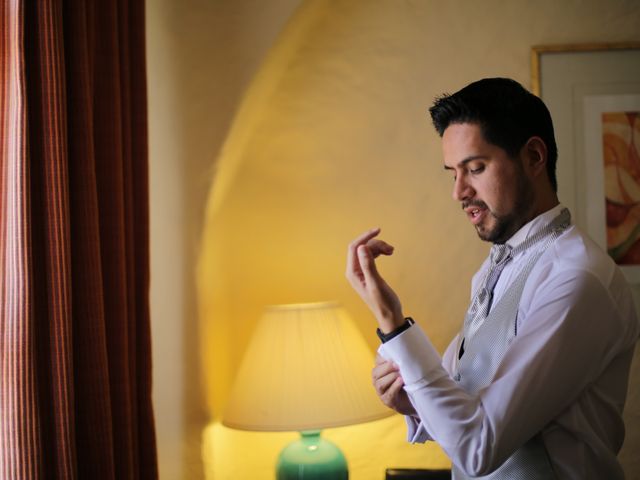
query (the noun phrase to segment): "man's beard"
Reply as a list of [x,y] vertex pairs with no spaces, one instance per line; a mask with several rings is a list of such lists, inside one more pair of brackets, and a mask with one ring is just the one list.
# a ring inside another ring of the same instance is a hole
[[503,215],[498,215],[491,211],[483,201],[469,202],[471,204],[482,208],[486,208],[489,215],[493,217],[494,221],[494,227],[484,231],[481,224],[476,226],[476,230],[480,239],[497,244],[502,244],[509,240],[518,230],[530,220],[530,213],[533,207],[534,194],[531,182],[523,174],[518,177],[517,191],[519,193],[512,211]]

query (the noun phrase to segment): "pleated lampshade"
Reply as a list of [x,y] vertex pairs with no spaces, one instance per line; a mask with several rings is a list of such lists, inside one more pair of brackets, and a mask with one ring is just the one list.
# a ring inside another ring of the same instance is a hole
[[335,303],[314,303],[267,307],[254,333],[237,375],[222,422],[230,428],[264,431],[306,431],[366,422],[382,418],[392,414],[378,399],[371,384],[371,369],[373,365],[373,354],[355,325],[342,307]]

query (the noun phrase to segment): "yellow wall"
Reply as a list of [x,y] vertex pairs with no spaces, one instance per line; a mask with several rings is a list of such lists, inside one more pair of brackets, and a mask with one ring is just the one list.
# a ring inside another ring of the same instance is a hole
[[203,395],[195,280],[195,267],[198,257],[205,205],[219,148],[225,137],[238,103],[264,55],[300,0],[238,0],[222,1],[200,0],[148,0],[146,4],[147,64],[148,77],[151,217],[151,303],[154,371],[154,402],[161,478],[169,480],[204,478],[201,451],[202,432],[209,418]]
[[[458,328],[467,303],[469,279],[487,251],[450,197],[451,180],[442,171],[439,141],[428,122],[426,110],[435,96],[485,76],[508,76],[529,85],[529,49],[534,44],[640,40],[640,4],[636,1],[544,1],[506,0],[475,1],[323,0],[266,2],[241,0],[223,2],[148,0],[148,27],[152,202],[152,308],[154,327],[155,397],[163,478],[195,478],[203,474],[199,462],[199,436],[208,418],[220,416],[233,374],[261,311],[266,304],[330,300],[340,300],[356,320],[373,349],[377,345],[371,317],[343,279],[346,244],[360,231],[379,224],[385,238],[397,247],[393,258],[382,261],[382,271],[404,301],[405,311],[423,324],[441,351]],[[352,478],[378,478],[382,466],[443,465],[444,458],[435,447],[406,446],[400,417],[368,425],[328,431],[327,436],[338,436],[352,466]],[[287,435],[235,433],[215,424],[208,426],[204,448],[208,471],[218,478],[273,478],[269,465]],[[639,460],[630,453],[640,446],[638,427],[640,372],[635,367],[627,416],[632,423],[623,457],[630,479],[640,474]],[[200,325],[195,321],[194,266],[201,237],[202,249],[198,271]],[[252,450],[252,462],[244,461],[237,444]],[[210,182],[212,186],[205,215],[205,194]]]

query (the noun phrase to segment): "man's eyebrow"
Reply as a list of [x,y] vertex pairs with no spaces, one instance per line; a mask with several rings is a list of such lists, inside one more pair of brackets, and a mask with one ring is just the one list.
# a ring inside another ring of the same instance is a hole
[[[487,158],[486,156],[482,155],[472,155],[474,156],[467,157],[460,161],[459,163],[455,166],[459,168],[474,160],[482,159],[486,160]],[[454,170],[454,167],[448,166],[449,165],[444,165],[444,169],[447,170]]]

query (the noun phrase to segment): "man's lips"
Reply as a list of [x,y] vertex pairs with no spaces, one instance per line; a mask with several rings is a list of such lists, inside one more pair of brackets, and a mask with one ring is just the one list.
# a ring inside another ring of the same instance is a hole
[[472,224],[477,225],[483,220],[487,213],[488,209],[486,205],[477,203],[475,204],[463,205],[464,210]]

